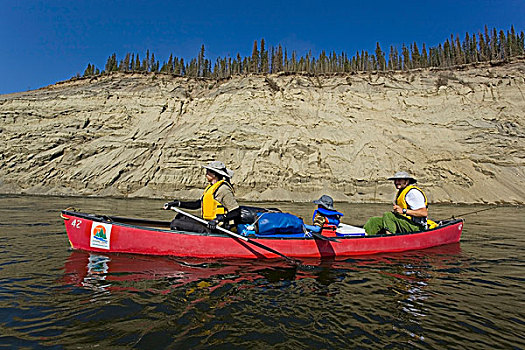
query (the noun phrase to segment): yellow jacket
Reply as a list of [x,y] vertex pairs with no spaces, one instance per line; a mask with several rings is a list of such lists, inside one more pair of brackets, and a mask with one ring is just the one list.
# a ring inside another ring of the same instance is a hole
[[[427,198],[423,191],[419,188],[413,185],[409,185],[399,192],[398,193],[396,197],[396,204],[402,208],[403,209],[410,209],[406,201],[406,196],[408,192],[412,189],[416,189],[420,191],[422,193],[425,200],[425,207],[429,208],[428,207],[428,203]],[[427,218],[426,217],[427,227],[429,230],[438,226],[435,222]],[[412,221],[412,217],[406,214],[400,214],[406,217]]]
[[221,185],[225,184],[230,187],[233,193],[233,187],[229,183],[224,180],[220,180],[213,184],[208,185],[204,191],[203,195],[201,198],[201,215],[203,219],[207,220],[211,220],[215,219],[219,215],[224,215],[228,212],[223,205],[215,199],[215,194]]

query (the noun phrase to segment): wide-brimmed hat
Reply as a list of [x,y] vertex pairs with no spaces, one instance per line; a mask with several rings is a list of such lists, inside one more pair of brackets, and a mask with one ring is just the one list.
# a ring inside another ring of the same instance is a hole
[[410,184],[412,184],[417,182],[418,181],[406,172],[402,171],[398,171],[400,172],[396,172],[393,177],[388,178],[388,180],[403,179],[408,179]]
[[323,206],[324,208],[334,210],[333,204],[333,200],[330,196],[326,195],[322,195],[318,200],[314,200],[313,203],[316,204]]
[[225,177],[232,178],[234,173],[234,172],[226,167],[224,163],[220,161],[212,161],[206,165],[203,165],[202,168],[205,168],[210,170],[220,175],[227,176]]

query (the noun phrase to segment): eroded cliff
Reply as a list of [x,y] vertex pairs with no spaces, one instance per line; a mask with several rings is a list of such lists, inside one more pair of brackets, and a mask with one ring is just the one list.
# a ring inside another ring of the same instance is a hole
[[500,66],[480,65],[457,70],[423,70],[407,72],[312,77],[300,75],[246,76],[221,81],[199,80],[162,75],[118,74],[65,82],[34,91],[0,96],[0,193],[10,193],[178,198],[199,198],[205,181],[201,165],[213,159],[223,160],[235,172],[234,181],[238,197],[247,200],[290,200],[307,201],[326,193],[341,201],[391,201],[395,189],[386,179],[399,169],[412,172],[433,202],[492,203],[525,203],[525,62],[521,60]]

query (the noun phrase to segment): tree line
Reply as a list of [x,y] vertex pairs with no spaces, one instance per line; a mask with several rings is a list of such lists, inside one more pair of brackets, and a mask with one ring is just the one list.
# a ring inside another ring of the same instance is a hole
[[103,71],[89,63],[84,72],[84,77],[115,72],[145,72],[162,73],[186,77],[227,78],[236,75],[282,73],[306,73],[315,75],[375,71],[392,71],[422,68],[447,68],[471,63],[495,61],[509,61],[512,57],[523,56],[525,52],[523,30],[518,35],[513,26],[507,32],[495,29],[489,30],[486,25],[483,33],[472,34],[466,33],[463,39],[453,35],[435,47],[427,47],[424,42],[420,49],[416,42],[409,45],[403,44],[401,48],[390,46],[387,54],[377,41],[375,51],[371,53],[363,50],[351,57],[344,52],[338,54],[334,51],[327,54],[324,50],[316,57],[311,52],[299,57],[295,51],[289,52],[279,44],[275,47],[267,47],[264,39],[254,41],[251,55],[243,57],[238,53],[235,57],[218,58],[213,62],[205,57],[205,48],[203,44],[198,55],[187,62],[182,58],[170,55],[169,59],[161,64],[154,54],[148,51],[142,59],[138,53],[128,53],[120,61],[114,53],[108,58]]

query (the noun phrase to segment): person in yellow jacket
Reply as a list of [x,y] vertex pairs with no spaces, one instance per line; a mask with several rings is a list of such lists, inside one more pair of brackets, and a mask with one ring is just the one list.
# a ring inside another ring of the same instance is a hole
[[395,186],[398,191],[394,200],[392,212],[387,212],[381,217],[373,217],[368,220],[364,226],[367,235],[375,235],[380,233],[391,234],[413,232],[425,230],[432,227],[436,224],[428,218],[428,203],[427,198],[423,191],[414,185],[418,181],[403,170],[387,180],[393,180]]
[[173,229],[194,232],[208,232],[215,229],[217,225],[225,224],[226,226],[235,224],[239,221],[240,215],[240,208],[234,194],[234,190],[230,180],[234,172],[227,168],[223,162],[219,161],[213,161],[208,164],[203,166],[206,170],[206,178],[208,185],[205,189],[202,196],[199,200],[191,201],[186,201],[174,200],[164,205],[164,209],[169,209],[172,207],[179,207],[187,209],[201,209],[201,217],[209,222],[206,227],[190,218],[186,216],[178,214],[169,226]]

